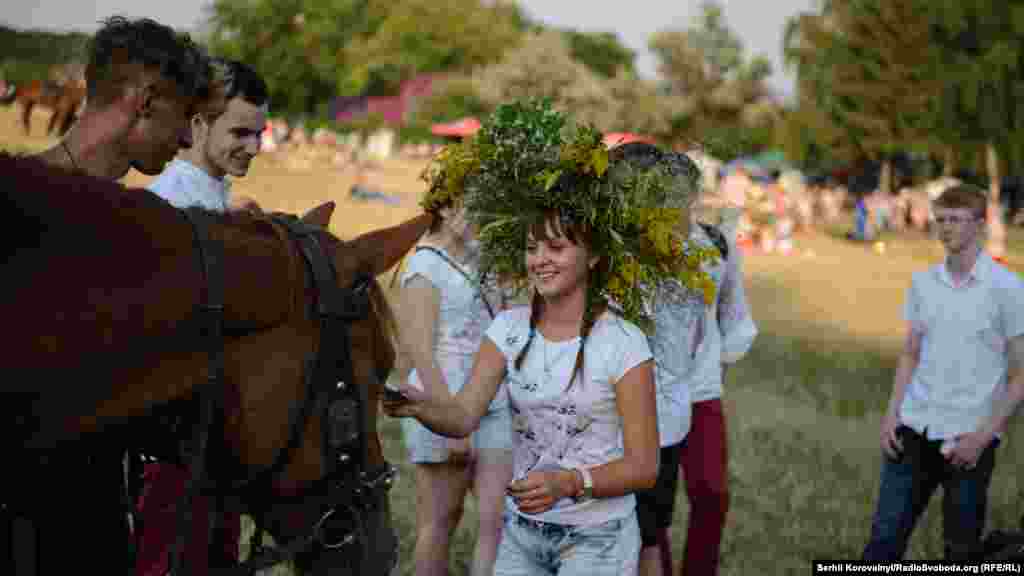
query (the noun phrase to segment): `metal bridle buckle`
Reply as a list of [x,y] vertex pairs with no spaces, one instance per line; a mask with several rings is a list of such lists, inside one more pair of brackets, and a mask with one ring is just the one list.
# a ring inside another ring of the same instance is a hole
[[350,532],[343,537],[336,543],[329,543],[325,541],[325,536],[323,529],[325,522],[336,512],[337,508],[332,507],[326,511],[316,523],[313,528],[315,537],[325,549],[335,550],[347,546],[355,542],[356,538],[355,534]]
[[398,474],[398,469],[393,466],[387,465],[375,478],[367,479],[366,473],[362,474],[363,483],[363,487],[371,492],[383,487],[388,490],[393,485],[394,481]]

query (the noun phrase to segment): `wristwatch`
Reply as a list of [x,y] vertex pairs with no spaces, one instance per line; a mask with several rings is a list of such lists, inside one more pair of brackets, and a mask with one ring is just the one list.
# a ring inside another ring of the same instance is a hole
[[583,480],[583,485],[580,491],[575,495],[574,500],[577,502],[584,502],[582,501],[593,499],[593,481],[590,472],[586,468],[580,467],[575,469],[580,473]]

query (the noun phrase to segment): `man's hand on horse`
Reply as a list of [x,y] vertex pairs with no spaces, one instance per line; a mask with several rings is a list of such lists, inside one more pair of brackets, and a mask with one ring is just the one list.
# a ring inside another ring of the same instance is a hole
[[232,212],[247,212],[256,215],[262,215],[263,211],[257,202],[253,198],[246,196],[236,196],[231,198],[229,203],[228,210]]

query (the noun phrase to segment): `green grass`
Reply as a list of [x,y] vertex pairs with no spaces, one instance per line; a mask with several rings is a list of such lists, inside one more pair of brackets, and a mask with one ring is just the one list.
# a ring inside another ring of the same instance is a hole
[[[748,291],[760,332],[751,351],[728,375],[725,397],[729,440],[731,505],[722,548],[722,575],[729,576],[760,574],[808,574],[813,559],[858,557],[867,539],[877,492],[880,466],[878,435],[880,416],[889,395],[902,333],[900,307],[912,272],[926,267],[942,255],[936,243],[912,234],[886,237],[887,254],[878,256],[867,247],[829,233],[796,237],[796,256],[752,255],[745,258]],[[999,454],[990,492],[989,528],[1014,528],[1024,513],[1024,484],[1016,476],[1024,464],[1018,445],[1024,441],[1024,423],[1017,417]],[[396,525],[401,537],[401,574],[411,575],[416,505],[412,469],[406,462],[399,423],[385,420],[380,429],[390,461],[398,464],[402,474],[392,494]],[[936,495],[912,538],[908,559],[941,558],[941,490]],[[466,575],[472,551],[475,505],[471,497],[451,551],[451,574]],[[679,489],[672,542],[677,563],[682,558],[688,509],[684,488]],[[1024,232],[1016,228],[1010,233],[1011,265],[1024,259]]]

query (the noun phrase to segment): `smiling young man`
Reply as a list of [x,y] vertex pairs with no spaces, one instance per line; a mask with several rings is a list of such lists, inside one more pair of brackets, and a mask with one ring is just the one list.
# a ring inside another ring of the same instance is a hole
[[976,559],[981,549],[989,486],[1001,433],[1024,396],[1024,280],[995,262],[981,248],[987,201],[983,191],[971,185],[959,185],[946,190],[934,203],[935,221],[947,255],[944,262],[914,275],[903,310],[909,331],[894,380],[894,387],[881,428],[881,444],[884,454],[877,507],[863,559],[871,561],[890,561],[902,558],[912,530],[937,486],[943,485],[945,558],[952,560]]
[[264,128],[268,111],[268,89],[263,79],[251,68],[240,62],[213,58],[211,65],[214,72],[215,85],[220,87],[220,93],[213,96],[205,109],[193,115],[190,120],[192,147],[182,152],[147,188],[177,207],[200,206],[209,210],[221,212],[238,207],[256,208],[252,200],[231,203],[229,182],[225,176],[242,177],[247,174],[252,160],[260,151],[261,133]]

